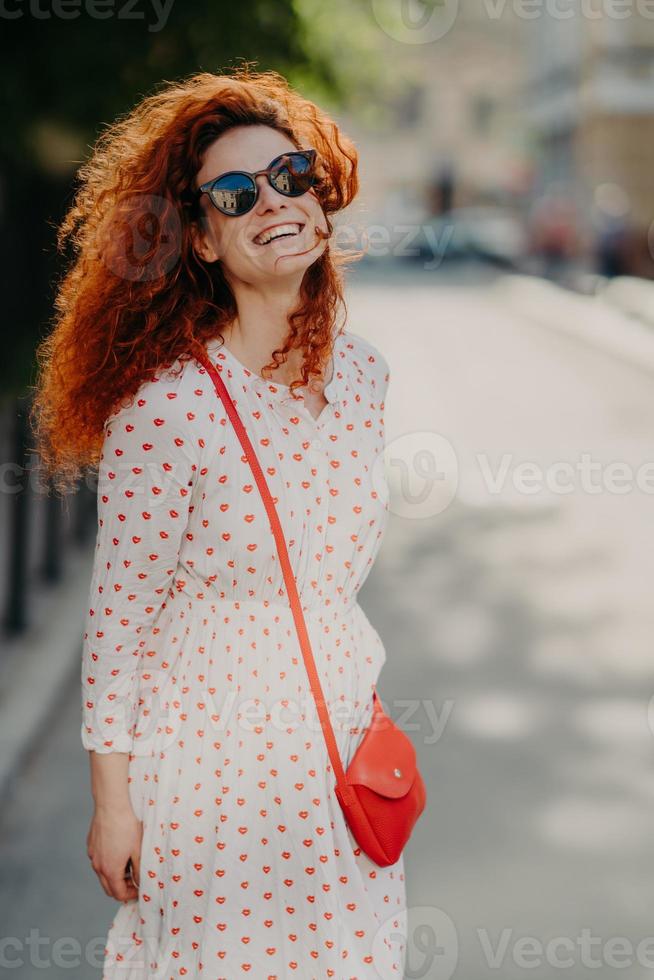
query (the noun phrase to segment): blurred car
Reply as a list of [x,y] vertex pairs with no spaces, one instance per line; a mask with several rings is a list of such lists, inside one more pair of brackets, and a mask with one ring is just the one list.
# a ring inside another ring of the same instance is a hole
[[520,220],[513,214],[505,209],[487,206],[471,206],[452,210],[424,221],[419,236],[417,253],[413,257],[436,268],[443,262],[450,260],[478,259],[502,266],[514,268],[519,267],[528,250],[528,243],[526,230]]

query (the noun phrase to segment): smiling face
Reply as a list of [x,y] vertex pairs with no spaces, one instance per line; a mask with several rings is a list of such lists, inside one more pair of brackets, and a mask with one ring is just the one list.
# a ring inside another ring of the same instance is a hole
[[[199,204],[203,218],[193,229],[195,251],[207,262],[221,261],[227,280],[236,279],[248,283],[297,279],[299,285],[306,269],[318,259],[327,246],[327,240],[316,236],[317,227],[327,234],[326,219],[313,187],[299,197],[285,196],[273,188],[264,174],[256,177],[258,197],[252,209],[244,215],[234,216],[225,215],[214,206],[208,194],[200,195]],[[228,171],[235,170],[254,172],[268,167],[272,160],[282,153],[299,149],[283,134],[269,126],[235,126],[212,143],[205,153],[202,166],[194,181],[196,187]],[[282,237],[270,238],[271,230],[284,225]]]

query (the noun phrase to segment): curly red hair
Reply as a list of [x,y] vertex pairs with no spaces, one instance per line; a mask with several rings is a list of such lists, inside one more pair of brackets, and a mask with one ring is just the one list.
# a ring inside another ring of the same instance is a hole
[[[333,228],[328,216],[348,206],[358,191],[358,155],[352,142],[322,110],[292,89],[285,78],[275,71],[255,72],[246,64],[224,74],[200,73],[176,82],[166,82],[103,131],[77,175],[79,183],[71,206],[57,231],[58,250],[72,246],[75,256],[56,287],[54,328],[36,349],[39,372],[30,414],[42,466],[60,491],[74,487],[84,466],[98,466],[105,421],[119,404],[133,396],[143,383],[177,360],[188,360],[237,316],[237,307],[219,263],[206,264],[194,253],[191,230],[194,214],[185,201],[208,144],[236,125],[267,125],[287,135],[298,148],[310,146],[318,150],[316,191],[331,236]],[[332,255],[328,244],[322,255],[304,274],[298,307],[289,316],[289,335],[266,368],[275,369],[293,347],[305,349],[302,377],[292,381],[292,390],[321,374],[330,357],[338,308],[344,307],[342,265],[363,253]]]

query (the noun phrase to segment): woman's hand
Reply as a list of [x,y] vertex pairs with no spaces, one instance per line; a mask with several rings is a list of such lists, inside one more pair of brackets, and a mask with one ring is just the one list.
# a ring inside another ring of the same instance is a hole
[[142,822],[138,820],[130,806],[112,807],[96,806],[87,837],[87,852],[94,870],[98,876],[106,894],[122,902],[126,902],[138,897],[138,888],[140,884],[140,857],[143,828]]
[[128,787],[129,757],[127,753],[101,753],[91,750],[89,754],[92,790],[95,806],[95,810],[87,837],[87,853],[107,895],[124,902],[137,898],[140,884],[140,856],[143,826],[134,813]]

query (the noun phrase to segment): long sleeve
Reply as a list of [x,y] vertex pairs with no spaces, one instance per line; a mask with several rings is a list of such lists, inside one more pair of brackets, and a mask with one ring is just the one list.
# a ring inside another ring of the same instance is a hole
[[135,712],[138,696],[138,664],[146,633],[153,624],[164,603],[177,566],[180,548],[192,506],[192,491],[200,466],[200,450],[204,444],[197,431],[198,424],[181,379],[156,378],[143,384],[130,405],[107,419],[98,476],[97,507],[99,520],[82,651],[82,745],[99,753],[133,751]]
[[391,377],[390,365],[385,355],[369,340],[350,332],[350,336],[356,337],[356,347],[354,361],[361,373],[361,384],[366,388],[371,411],[373,411],[379,437],[375,450],[377,454],[382,452],[386,444],[385,425],[385,404]]

